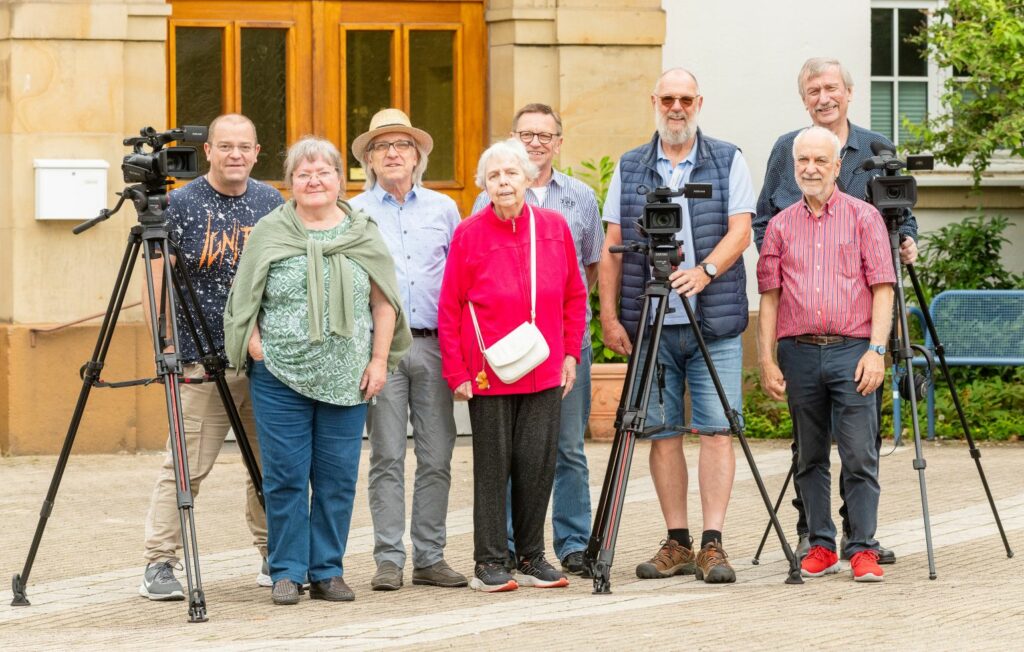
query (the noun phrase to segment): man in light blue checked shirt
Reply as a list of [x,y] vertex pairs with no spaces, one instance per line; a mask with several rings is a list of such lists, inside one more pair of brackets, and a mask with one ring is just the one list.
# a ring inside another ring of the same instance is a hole
[[380,110],[371,120],[369,131],[355,139],[351,149],[366,171],[365,191],[351,200],[353,206],[365,210],[378,225],[393,258],[403,304],[413,336],[413,345],[368,411],[367,426],[371,448],[368,495],[374,528],[374,557],[378,570],[370,582],[373,590],[397,590],[403,585],[405,505],[404,466],[407,444],[407,426],[411,420],[417,466],[415,476],[410,531],[413,550],[413,584],[447,587],[465,587],[468,580],[444,561],[447,511],[451,478],[450,465],[456,435],[452,394],[443,378],[437,330],[437,307],[449,245],[461,215],[453,199],[420,185],[433,143],[428,133],[413,127],[407,115],[396,108]]
[[[595,285],[604,235],[595,194],[589,186],[554,169],[552,160],[559,153],[562,142],[562,124],[560,116],[547,104],[533,103],[522,107],[514,116],[511,137],[517,137],[524,144],[532,162],[538,166],[540,174],[526,194],[526,201],[530,204],[557,211],[565,217],[573,236],[581,278],[589,289]],[[574,387],[562,401],[560,429],[553,494],[553,535],[555,552],[565,572],[579,574],[583,572],[583,552],[588,544],[591,522],[591,509],[587,461],[583,449],[585,428],[589,417],[591,396],[590,370],[592,361],[589,321],[592,316],[588,302],[587,319]],[[472,212],[477,213],[490,201],[483,191],[475,201]],[[512,551],[512,525],[509,517],[509,546]]]

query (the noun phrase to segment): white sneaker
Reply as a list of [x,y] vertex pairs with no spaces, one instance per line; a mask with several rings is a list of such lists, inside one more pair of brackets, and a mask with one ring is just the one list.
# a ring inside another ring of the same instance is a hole
[[259,571],[256,578],[256,584],[262,587],[271,588],[273,585],[273,580],[271,579],[268,560],[264,557]]

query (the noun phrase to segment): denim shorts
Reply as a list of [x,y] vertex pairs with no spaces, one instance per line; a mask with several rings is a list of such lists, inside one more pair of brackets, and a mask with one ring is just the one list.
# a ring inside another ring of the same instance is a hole
[[[658,354],[658,362],[664,370],[665,388],[659,392],[657,378],[653,379],[644,429],[667,425],[669,429],[647,437],[652,440],[680,436],[680,426],[702,431],[729,432],[729,422],[725,415],[720,399],[690,326],[684,325],[663,325]],[[728,338],[704,338],[706,344],[731,408],[742,412],[742,346],[741,335]],[[684,423],[684,394],[688,386],[690,392],[692,421],[689,425]],[[637,369],[638,382],[643,369]]]

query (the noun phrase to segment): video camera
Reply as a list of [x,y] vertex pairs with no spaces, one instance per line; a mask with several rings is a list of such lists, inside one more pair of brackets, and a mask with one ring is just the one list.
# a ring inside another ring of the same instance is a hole
[[934,159],[932,155],[922,155],[908,156],[906,161],[900,160],[891,149],[881,142],[876,141],[871,144],[871,150],[876,155],[862,162],[860,169],[865,171],[881,169],[883,174],[872,179],[867,188],[866,200],[873,204],[882,214],[888,216],[897,214],[901,217],[915,205],[917,200],[917,186],[915,177],[899,174],[900,169],[919,170],[931,170],[934,166]]
[[[197,150],[192,147],[163,147],[168,143],[176,141],[199,143],[206,142],[208,129],[204,126],[186,126],[158,133],[153,127],[146,127],[140,130],[140,136],[123,139],[123,145],[133,147],[132,153],[123,157],[122,168],[125,183],[142,183],[152,189],[164,188],[169,183],[168,178],[189,179],[197,177],[199,173]],[[147,145],[152,149],[148,153],[143,149]]]

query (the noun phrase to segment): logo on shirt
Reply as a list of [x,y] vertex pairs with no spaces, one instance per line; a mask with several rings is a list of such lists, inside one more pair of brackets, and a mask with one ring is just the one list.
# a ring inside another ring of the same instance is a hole
[[576,205],[575,201],[568,197],[563,197],[559,200],[563,208],[570,209]]
[[227,261],[229,265],[235,265],[252,229],[252,226],[240,226],[237,220],[233,220],[232,225],[222,230],[214,230],[212,226],[213,214],[209,213],[201,252],[198,264],[199,268],[210,268],[223,265]]

